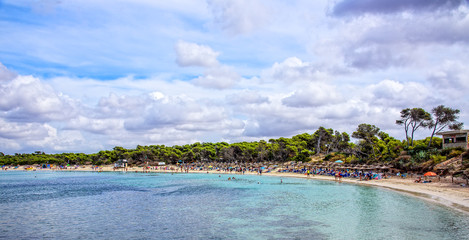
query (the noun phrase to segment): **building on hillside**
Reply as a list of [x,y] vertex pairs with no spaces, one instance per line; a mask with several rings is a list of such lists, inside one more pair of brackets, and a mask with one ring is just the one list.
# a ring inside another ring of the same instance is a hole
[[448,148],[450,148],[461,147],[465,149],[469,149],[469,130],[453,130],[455,131],[451,131],[441,132],[436,135],[441,135],[443,139],[442,144],[443,149]]

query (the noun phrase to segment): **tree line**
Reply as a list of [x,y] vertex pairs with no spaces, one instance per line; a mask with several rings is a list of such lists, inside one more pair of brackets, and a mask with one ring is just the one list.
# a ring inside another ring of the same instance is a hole
[[[432,109],[433,117],[423,109],[419,108],[405,109],[401,111],[401,118],[395,122],[404,127],[406,134],[406,140],[401,141],[380,130],[377,126],[365,123],[358,125],[352,135],[329,128],[319,127],[313,134],[305,133],[286,138],[234,143],[221,142],[215,143],[197,143],[182,145],[170,146],[160,145],[138,146],[134,149],[128,149],[118,146],[110,150],[105,150],[90,154],[72,153],[46,154],[40,151],[28,154],[5,155],[0,152],[0,165],[27,165],[48,163],[60,165],[69,164],[92,164],[96,165],[111,164],[121,159],[127,159],[129,163],[136,166],[147,164],[154,165],[158,162],[173,164],[181,161],[185,163],[204,163],[215,162],[238,163],[253,163],[298,161],[307,162],[316,156],[318,160],[332,161],[341,160],[347,163],[356,164],[392,164],[399,168],[411,168],[429,161],[434,165],[453,155],[462,154],[462,149],[450,150],[441,150],[441,138],[433,136],[446,127],[453,129],[460,129],[463,125],[456,121],[459,110],[455,110],[441,106]],[[424,127],[433,129],[431,136],[421,140],[414,140],[415,131]],[[358,141],[351,141],[351,137]]]

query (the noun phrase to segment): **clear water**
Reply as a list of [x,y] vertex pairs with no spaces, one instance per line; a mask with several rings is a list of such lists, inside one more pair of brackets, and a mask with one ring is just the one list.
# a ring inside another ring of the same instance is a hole
[[347,184],[303,179],[284,178],[282,185],[277,177],[243,175],[232,181],[227,180],[231,175],[201,174],[161,174],[73,172],[0,172],[0,239],[469,239],[469,216],[459,212],[412,197],[384,189]]

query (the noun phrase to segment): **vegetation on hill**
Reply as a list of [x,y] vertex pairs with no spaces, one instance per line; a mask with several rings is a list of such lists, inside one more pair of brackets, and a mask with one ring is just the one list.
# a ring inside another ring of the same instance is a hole
[[[104,150],[94,154],[73,153],[47,154],[39,151],[29,154],[4,155],[0,152],[0,165],[27,165],[48,163],[53,164],[92,164],[96,165],[111,164],[121,159],[127,159],[130,165],[142,165],[146,164],[155,165],[159,162],[164,162],[174,164],[180,161],[187,163],[218,162],[243,163],[266,162],[282,162],[295,161],[307,162],[320,156],[320,161],[334,161],[341,160],[346,163],[351,164],[391,165],[395,168],[411,171],[419,171],[431,168],[438,164],[463,153],[464,149],[441,149],[443,139],[433,136],[447,126],[451,126],[451,129],[459,129],[463,125],[455,121],[460,110],[452,110],[441,105],[434,109],[435,120],[421,108],[405,109],[401,112],[401,119],[397,120],[397,124],[404,126],[408,138],[402,141],[392,137],[375,126],[370,124],[360,124],[351,136],[347,132],[340,132],[330,128],[319,127],[313,134],[305,133],[288,138],[282,138],[250,142],[228,143],[224,142],[212,143],[199,143],[171,146],[160,145],[138,146],[134,149],[128,149],[117,146],[110,150]],[[427,127],[433,130],[431,136],[421,140],[413,140],[414,133],[421,127]],[[463,155],[463,167],[469,169],[469,152]],[[352,143],[351,137],[359,140]],[[446,112],[444,117],[441,111]]]

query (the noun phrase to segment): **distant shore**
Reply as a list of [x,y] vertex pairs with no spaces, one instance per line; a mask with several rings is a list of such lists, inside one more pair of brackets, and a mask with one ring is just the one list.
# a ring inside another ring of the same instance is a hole
[[[413,178],[402,178],[394,176],[386,179],[362,181],[355,178],[342,178],[340,182],[347,183],[386,188],[417,197],[458,210],[469,215],[469,187],[451,183],[450,179],[441,179],[445,181],[437,181],[437,179],[429,183],[415,183]],[[281,178],[302,178],[315,180],[332,181],[336,181],[333,176],[317,175],[312,175],[308,176],[304,174],[295,173],[271,172],[261,173],[266,176],[273,176]],[[31,169],[28,171],[77,171],[104,172],[123,171],[123,169],[114,170],[112,166],[105,166],[97,168],[87,165],[88,166],[73,167],[66,169],[59,170],[43,169]],[[145,172],[162,173],[182,173],[176,166],[166,166],[166,170],[162,168],[145,170]],[[234,175],[239,175],[241,173],[220,171],[215,170],[188,170],[189,173],[219,174]],[[128,172],[144,172],[143,167],[128,168]],[[10,168],[6,171],[27,171],[23,166],[16,169]],[[258,173],[248,171],[244,174],[255,175]]]

